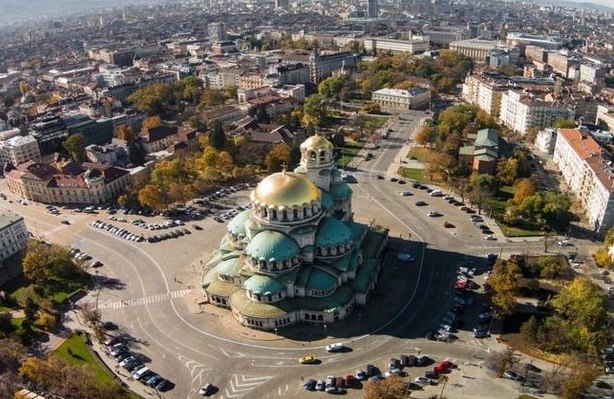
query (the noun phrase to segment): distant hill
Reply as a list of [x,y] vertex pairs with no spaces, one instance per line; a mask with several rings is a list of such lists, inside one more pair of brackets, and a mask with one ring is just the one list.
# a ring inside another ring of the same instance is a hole
[[[577,2],[562,0],[556,1],[558,0],[517,0],[520,1],[527,1],[535,3],[547,3],[554,4],[565,7],[571,7],[610,12],[614,12],[614,7],[606,5],[593,3],[589,2]],[[604,0],[602,1],[608,1]]]

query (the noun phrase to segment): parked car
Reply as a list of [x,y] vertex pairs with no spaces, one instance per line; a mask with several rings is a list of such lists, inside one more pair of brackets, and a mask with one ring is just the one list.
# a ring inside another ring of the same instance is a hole
[[520,375],[510,370],[508,370],[503,373],[503,377],[517,381],[520,381],[524,378]]
[[209,395],[212,392],[213,388],[212,384],[208,383],[207,383],[199,389],[199,394],[205,396]]
[[316,390],[316,386],[317,382],[311,378],[304,383],[304,388],[309,391],[313,391]]
[[328,352],[337,352],[342,350],[345,348],[343,344],[341,343],[332,343],[334,344],[327,345],[324,349]]

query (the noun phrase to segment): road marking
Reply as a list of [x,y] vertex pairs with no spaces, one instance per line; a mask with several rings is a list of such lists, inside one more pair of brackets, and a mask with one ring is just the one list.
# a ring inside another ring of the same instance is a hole
[[137,306],[161,302],[172,299],[176,299],[187,295],[193,290],[189,289],[184,289],[182,290],[174,291],[169,293],[152,295],[145,297],[135,298],[117,301],[109,302],[111,301],[102,302],[99,306],[100,309],[119,309],[131,306]]
[[241,397],[245,395],[249,392],[273,378],[273,376],[258,376],[242,375],[234,374],[230,380],[229,385],[224,390],[225,398],[229,398],[229,399]]
[[190,389],[188,394],[186,398],[189,399],[198,392],[198,391],[203,384],[204,379],[213,369],[202,364],[196,361],[182,355],[179,355],[178,358],[185,366],[189,371],[192,378]]

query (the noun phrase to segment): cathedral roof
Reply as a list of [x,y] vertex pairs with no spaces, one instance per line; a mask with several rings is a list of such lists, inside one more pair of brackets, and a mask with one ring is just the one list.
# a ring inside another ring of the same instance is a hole
[[246,229],[245,224],[249,216],[250,211],[251,210],[247,209],[237,214],[229,223],[227,227],[229,232],[236,235],[241,236],[246,236]]
[[246,280],[243,285],[246,290],[255,293],[263,295],[276,293],[284,291],[285,289],[284,285],[280,282],[277,279],[262,275],[254,275]]
[[297,206],[310,203],[319,199],[321,194],[316,185],[307,178],[299,174],[284,171],[279,173],[272,174],[261,181],[252,193],[252,200],[268,206],[280,207],[284,206],[288,207]]
[[283,233],[271,230],[264,230],[255,235],[248,244],[245,251],[247,255],[258,260],[273,261],[277,261],[278,262],[296,257],[298,254],[299,250],[298,246],[294,240]]
[[350,242],[352,237],[351,231],[344,223],[333,217],[326,217],[321,219],[315,238],[315,247],[325,247],[342,245]]
[[322,135],[317,133],[306,140],[300,145],[301,149],[305,149],[306,150],[310,149],[319,150],[333,150],[333,145],[327,138]]
[[346,199],[350,197],[352,193],[352,192],[351,188],[344,182],[339,182],[341,183],[331,185],[330,189],[330,193],[334,199]]

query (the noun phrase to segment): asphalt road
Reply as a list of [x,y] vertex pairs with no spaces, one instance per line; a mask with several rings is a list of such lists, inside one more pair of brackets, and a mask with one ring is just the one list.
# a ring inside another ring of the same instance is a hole
[[[132,337],[131,347],[147,359],[149,367],[175,383],[175,389],[161,395],[167,398],[197,398],[199,387],[208,382],[220,389],[213,397],[226,399],[271,397],[298,398],[324,394],[303,392],[302,379],[321,379],[329,375],[346,375],[371,363],[384,369],[388,359],[402,354],[427,354],[437,361],[447,358],[460,363],[473,364],[498,345],[493,338],[476,341],[468,331],[475,323],[475,314],[467,315],[467,325],[458,334],[458,341],[448,344],[429,341],[423,338],[426,331],[438,325],[453,302],[452,288],[459,262],[465,256],[484,272],[483,257],[490,252],[513,252],[542,248],[541,242],[486,241],[466,214],[439,198],[430,197],[423,191],[376,177],[384,174],[403,145],[419,127],[423,113],[412,112],[413,123],[394,124],[392,136],[381,143],[372,160],[356,163],[353,206],[357,220],[389,226],[393,236],[400,237],[398,244],[417,258],[410,264],[393,263],[385,272],[377,293],[367,309],[359,312],[337,330],[332,325],[327,328],[304,326],[294,331],[295,335],[280,332],[278,336],[259,333],[254,337],[248,329],[237,328],[227,311],[220,311],[210,305],[199,306],[202,296],[199,289],[201,256],[217,248],[226,226],[208,218],[197,223],[203,227],[202,231],[193,230],[191,235],[156,244],[129,242],[88,225],[94,219],[106,219],[107,215],[62,214],[61,218],[47,214],[41,205],[2,204],[24,215],[32,233],[53,241],[77,246],[106,264],[97,271],[101,275],[117,278],[121,283],[113,287],[101,287],[80,301],[98,303],[105,320],[112,320],[121,326],[121,332]],[[495,380],[485,383],[493,393],[480,392],[481,398],[496,397],[510,389],[509,381]],[[345,353],[327,354],[322,347],[331,342],[345,342],[353,350]],[[228,206],[242,205],[247,201],[248,191],[242,191],[225,200]],[[311,366],[298,365],[297,358],[308,354],[316,356],[323,363]],[[428,210],[437,210],[445,215],[434,219],[425,215]],[[443,220],[453,223],[456,229],[443,228]],[[75,327],[80,325],[74,314],[68,324]],[[415,207],[417,199],[430,203],[425,207]],[[411,191],[414,195],[402,198],[398,191]],[[141,384],[131,383],[134,389],[143,393]],[[59,224],[62,218],[70,219],[72,225]],[[128,225],[132,232],[143,232],[139,227]],[[409,370],[412,378],[424,372]],[[352,396],[363,396],[357,390]]]

